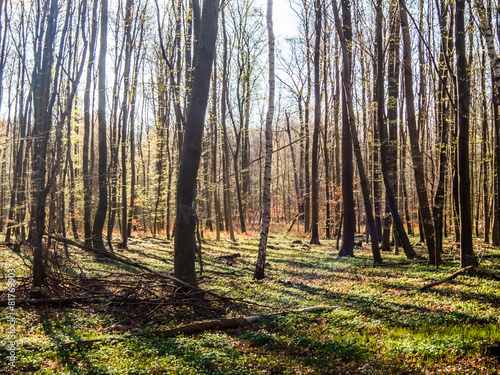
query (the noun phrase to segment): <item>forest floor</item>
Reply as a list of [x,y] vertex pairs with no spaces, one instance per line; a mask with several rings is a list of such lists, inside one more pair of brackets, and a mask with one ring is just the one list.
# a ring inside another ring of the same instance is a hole
[[[373,266],[369,245],[355,248],[355,258],[337,258],[336,241],[322,240],[322,245],[309,246],[306,239],[292,235],[276,234],[269,237],[266,277],[262,282],[252,280],[258,245],[258,233],[238,236],[236,244],[224,239],[218,242],[206,237],[202,242],[204,272],[200,279],[200,288],[211,293],[202,297],[198,292],[186,297],[175,295],[170,281],[113,260],[98,258],[71,246],[66,257],[62,244],[47,254],[51,264],[45,294],[55,299],[50,303],[23,305],[29,291],[32,256],[27,245],[16,252],[2,243],[0,247],[0,300],[7,300],[8,269],[14,269],[16,285],[15,334],[18,345],[14,367],[9,366],[5,339],[10,328],[10,313],[5,304],[0,310],[0,373],[13,374],[364,374],[498,374],[500,366],[500,283],[480,273],[463,274],[448,282],[422,291],[417,290],[426,283],[449,276],[459,268],[458,249],[449,243],[443,256],[446,262],[437,269],[422,262],[407,262],[403,254],[383,253],[385,266]],[[128,250],[115,249],[116,254],[138,261],[159,272],[171,274],[173,270],[173,242],[161,237],[137,236],[130,239]],[[237,328],[163,337],[161,331],[199,321],[274,313],[312,306],[331,306],[326,309],[268,317],[257,324]],[[486,256],[481,265],[499,274],[500,259]],[[484,255],[500,255],[500,250],[482,246],[478,240],[475,251]],[[424,247],[415,247],[419,253],[425,257]],[[239,257],[220,257],[235,254]]]

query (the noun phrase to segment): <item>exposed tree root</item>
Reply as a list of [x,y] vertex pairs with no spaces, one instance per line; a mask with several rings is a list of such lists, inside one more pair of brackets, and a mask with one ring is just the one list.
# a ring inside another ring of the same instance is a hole
[[418,289],[420,291],[442,284],[450,281],[462,274],[475,272],[482,273],[496,280],[500,280],[500,276],[489,270],[485,268],[481,267],[468,266],[464,268],[460,269],[449,276],[439,280],[426,284]]

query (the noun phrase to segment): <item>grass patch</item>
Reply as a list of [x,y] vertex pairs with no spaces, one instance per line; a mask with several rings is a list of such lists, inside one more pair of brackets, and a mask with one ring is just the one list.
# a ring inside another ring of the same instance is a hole
[[[422,284],[447,276],[459,268],[457,254],[446,254],[447,262],[438,269],[423,263],[404,264],[404,256],[384,253],[384,261],[392,266],[380,267],[373,266],[369,247],[355,250],[356,258],[336,258],[335,241],[322,240],[323,246],[307,246],[306,240],[291,235],[275,234],[269,239],[266,278],[259,282],[252,280],[258,245],[257,236],[247,235],[239,237],[236,245],[206,237],[203,241],[204,276],[200,280],[201,287],[225,296],[256,302],[260,305],[240,303],[225,305],[205,303],[142,305],[85,304],[69,307],[25,307],[17,309],[16,333],[20,346],[39,346],[39,350],[19,350],[15,368],[9,367],[6,356],[0,356],[0,368],[7,374],[340,374],[466,373],[498,374],[499,359],[488,351],[488,347],[500,341],[500,290],[498,283],[478,275],[463,275],[449,283],[421,292],[416,291]],[[166,339],[147,333],[199,320],[274,313],[277,309],[297,309],[317,305],[334,306],[334,309],[268,318],[260,325],[221,331],[215,331]],[[134,287],[140,278],[136,269],[106,260],[98,260],[76,249],[70,249],[70,259],[61,258],[61,271],[91,280],[113,278]],[[161,272],[172,273],[173,243],[162,238],[137,237],[132,240],[128,251],[116,250],[121,254],[145,264]],[[30,289],[29,250],[24,248],[19,255],[6,247],[0,247],[0,290],[6,290],[6,270],[15,267],[18,299]],[[61,349],[60,343],[98,338],[114,338],[88,347]],[[9,327],[7,310],[0,312],[0,349],[6,345],[3,338]],[[160,299],[169,293],[165,284],[156,285],[154,280],[146,285]],[[217,257],[234,253],[242,255],[230,263]],[[488,263],[488,267],[497,272],[496,264]],[[499,250],[488,249],[489,254]]]

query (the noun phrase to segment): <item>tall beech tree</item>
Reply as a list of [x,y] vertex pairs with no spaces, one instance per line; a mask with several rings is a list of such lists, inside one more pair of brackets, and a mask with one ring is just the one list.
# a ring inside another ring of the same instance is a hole
[[97,36],[97,20],[98,0],[94,0],[92,4],[91,23],[91,35],[86,75],[86,79],[84,95],[84,123],[83,146],[82,155],[83,159],[82,163],[82,167],[84,194],[84,219],[83,221],[84,229],[85,247],[92,248],[92,237],[91,214],[92,209],[91,202],[91,180],[89,168],[90,135],[91,131],[90,106],[90,99],[92,79],[92,74],[94,67],[95,51],[95,47]]
[[438,266],[441,262],[441,257],[440,253],[436,252],[434,229],[433,221],[429,204],[426,179],[425,177],[423,156],[419,144],[419,133],[417,128],[414,101],[413,83],[412,62],[411,64],[412,54],[411,39],[408,20],[407,9],[405,0],[400,0],[400,13],[402,30],[404,78],[407,110],[407,120],[408,132],[410,140],[410,146],[413,164],[414,175],[420,212],[423,223],[423,227],[428,249],[429,259],[429,263]]
[[[51,0],[44,3],[39,11],[43,12],[38,38],[42,41],[37,45],[35,65],[32,78],[33,92],[34,123],[32,131],[33,143],[32,170],[32,212],[30,222],[30,231],[31,243],[34,249],[33,260],[33,281],[31,293],[33,297],[40,296],[44,273],[43,245],[42,241],[45,229],[46,207],[46,199],[49,192],[50,186],[46,186],[47,160],[48,143],[51,129],[52,121],[53,96],[50,95],[53,82],[52,64],[54,63],[54,54],[58,15],[58,0]],[[64,44],[64,38],[59,42]]]
[[320,50],[322,31],[322,7],[321,0],[315,0],[314,4],[315,12],[315,33],[314,56],[314,98],[315,102],[314,117],[314,124],[312,144],[312,162],[311,171],[312,183],[311,206],[311,228],[312,230],[310,244],[320,244],[319,239],[318,223],[319,219],[319,176],[318,172],[319,154],[319,135],[320,127],[321,105],[320,80]]
[[448,71],[447,62],[450,58],[449,54],[448,41],[449,38],[447,24],[447,16],[449,9],[446,0],[441,0],[440,2],[436,2],[439,19],[439,24],[441,40],[439,58],[439,74],[441,78],[438,83],[437,102],[436,100],[437,112],[437,123],[439,159],[439,175],[434,200],[433,212],[436,237],[436,250],[439,254],[442,251],[444,214],[445,192],[445,181],[448,169],[448,164],[447,151],[449,136],[450,108],[451,104],[447,97]]
[[[350,131],[360,179],[360,183],[362,190],[365,207],[367,222],[371,232],[376,229],[369,192],[368,187],[368,181],[364,167],[362,158],[361,149],[356,131],[355,118],[352,99],[352,86],[349,80],[348,82],[343,82],[343,88],[345,91],[345,98],[347,98],[348,120],[349,131]],[[351,60],[350,62],[344,31],[342,27],[336,1],[333,1],[333,7],[336,26],[342,49],[343,63],[350,70]],[[372,237],[371,245],[375,264],[381,264],[382,262],[378,241],[374,241]]]
[[351,12],[351,4],[350,0],[342,0],[342,26],[344,37],[344,42],[340,42],[345,45],[342,49],[342,53],[348,55],[343,59],[342,72],[342,156],[342,188],[343,210],[343,229],[342,246],[339,253],[340,256],[354,256],[355,214],[355,207],[353,190],[354,180],[352,146],[352,141],[349,122],[349,116],[347,102],[346,91],[345,87],[350,84],[351,77],[352,45]]
[[455,25],[455,47],[457,62],[457,84],[458,106],[458,163],[459,185],[460,207],[460,224],[461,242],[460,246],[461,260],[460,264],[462,268],[472,265],[477,266],[478,262],[473,250],[472,231],[472,213],[471,202],[469,154],[469,120],[470,82],[466,56],[465,29],[464,15],[465,7],[465,0],[456,0]]
[[260,280],[265,277],[264,271],[265,267],[267,243],[271,216],[271,180],[272,144],[272,123],[274,114],[275,78],[275,61],[274,50],[275,42],[273,28],[273,0],[267,0],[267,12],[266,19],[267,23],[268,39],[269,75],[268,107],[266,118],[266,127],[265,131],[266,137],[266,148],[264,174],[264,185],[262,193],[262,222],[257,261],[253,279]]
[[211,74],[215,52],[215,45],[217,34],[219,0],[205,0],[203,4],[200,37],[198,45],[194,52],[194,67],[192,79],[192,89],[189,96],[186,120],[186,127],[177,186],[177,215],[175,229],[174,258],[174,276],[188,283],[196,283],[195,261],[197,216],[195,208],[198,171],[202,152],[202,141],[206,110],[209,94]]
[[[382,0],[378,0],[376,7],[376,46],[377,64],[376,85],[378,102],[377,115],[377,120],[379,124],[380,155],[382,176],[386,191],[387,204],[394,219],[395,226],[403,246],[404,252],[408,259],[413,259],[417,255],[412,246],[407,235],[398,211],[395,191],[394,170],[395,168],[394,163],[390,164],[391,152],[397,151],[393,144],[394,140],[387,136],[387,126],[385,120],[385,101],[383,73],[383,54],[382,21]],[[397,72],[393,72],[387,76],[391,79],[388,86],[391,89],[389,97],[394,100],[394,95],[397,94],[397,83],[393,82],[397,79]],[[390,56],[390,66],[394,69],[396,64],[394,56]],[[397,35],[390,41],[390,45],[398,40]],[[397,10],[397,6],[390,4],[393,11]],[[394,111],[391,105],[397,105],[393,102],[389,104],[389,108]],[[395,114],[391,113],[390,119],[394,121]],[[392,45],[392,49],[398,48],[397,45]],[[395,124],[389,124],[389,128],[393,127]]]
[[98,147],[99,156],[98,167],[99,201],[95,216],[92,234],[94,248],[100,250],[104,250],[103,232],[108,204],[107,199],[107,152],[106,105],[106,65],[108,14],[108,0],[101,0],[100,38],[100,45],[98,67]]

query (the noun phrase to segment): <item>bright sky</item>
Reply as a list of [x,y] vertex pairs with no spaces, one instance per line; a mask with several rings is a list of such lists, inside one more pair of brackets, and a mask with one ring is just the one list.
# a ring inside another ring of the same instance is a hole
[[[298,34],[297,30],[298,24],[295,13],[290,6],[289,0],[273,0],[273,27],[275,36],[278,40],[286,37],[296,36]],[[261,6],[265,15],[266,15],[267,5],[267,0],[257,0],[256,3]]]

